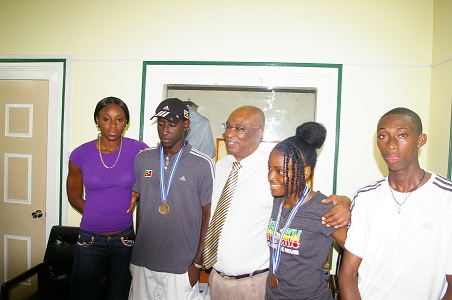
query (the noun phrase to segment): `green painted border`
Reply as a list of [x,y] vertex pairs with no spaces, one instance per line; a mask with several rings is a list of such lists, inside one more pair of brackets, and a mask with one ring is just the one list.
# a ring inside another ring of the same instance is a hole
[[335,195],[337,188],[337,184],[336,177],[337,179],[338,161],[339,151],[340,129],[341,102],[342,84],[342,72],[343,64],[311,63],[299,63],[277,62],[238,62],[216,61],[143,61],[141,101],[140,122],[140,128],[139,139],[143,141],[144,112],[145,98],[146,69],[148,65],[201,65],[208,66],[206,65],[225,66],[273,66],[280,67],[284,66],[291,67],[304,67],[327,68],[335,68],[338,72],[337,100],[336,121],[336,129],[334,166],[333,177],[333,192]]
[[35,59],[31,58],[29,59],[25,59],[5,58],[7,59],[0,58],[0,63],[29,63],[52,62],[63,63],[62,98],[61,124],[60,141],[60,155],[59,160],[60,158],[59,193],[59,200],[58,198],[59,205],[58,218],[59,222],[58,226],[62,224],[62,199],[63,177],[63,145],[64,119],[65,106],[66,98],[65,100],[66,82],[66,76],[67,60],[62,58],[60,59]]

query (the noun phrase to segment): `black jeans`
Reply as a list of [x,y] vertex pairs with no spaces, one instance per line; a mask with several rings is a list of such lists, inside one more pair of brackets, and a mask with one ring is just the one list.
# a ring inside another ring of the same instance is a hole
[[133,226],[116,234],[108,236],[86,231],[80,229],[74,262],[71,295],[71,299],[76,300],[82,300],[97,299],[101,280],[105,277],[107,280],[107,299],[111,300],[115,299],[120,300],[124,300],[128,299],[131,281],[131,276],[129,268],[131,255],[133,248],[135,235]]

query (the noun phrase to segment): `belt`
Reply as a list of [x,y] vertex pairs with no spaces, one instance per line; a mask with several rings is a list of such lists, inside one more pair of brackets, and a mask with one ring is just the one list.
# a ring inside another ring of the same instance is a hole
[[265,272],[269,271],[269,268],[264,269],[258,270],[257,270],[251,273],[247,274],[238,275],[234,276],[225,274],[225,273],[220,272],[216,270],[215,270],[221,277],[229,279],[240,279],[254,276]]

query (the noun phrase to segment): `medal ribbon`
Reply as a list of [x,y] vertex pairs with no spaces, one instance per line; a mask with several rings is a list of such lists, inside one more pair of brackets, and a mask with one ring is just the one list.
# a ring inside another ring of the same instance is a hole
[[169,175],[168,184],[165,190],[164,173],[164,157],[163,148],[164,147],[160,146],[160,188],[162,200],[163,203],[165,203],[168,195],[169,191],[174,175],[176,169],[179,162],[181,156],[184,150],[186,143],[184,143],[184,145],[177,155],[174,162]]
[[272,236],[272,251],[271,255],[272,263],[272,270],[274,275],[277,270],[279,266],[281,251],[281,246],[283,238],[288,227],[292,221],[295,215],[299,208],[305,201],[311,189],[306,185],[303,192],[302,196],[297,200],[297,202],[290,212],[288,217],[284,226],[281,230],[279,238],[275,248],[275,242],[280,220],[281,215],[282,211],[282,207],[284,202],[282,200],[281,202],[275,225]]

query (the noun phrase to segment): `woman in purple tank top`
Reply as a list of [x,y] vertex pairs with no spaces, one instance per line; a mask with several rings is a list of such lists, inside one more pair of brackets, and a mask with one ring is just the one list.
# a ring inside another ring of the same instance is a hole
[[132,217],[137,195],[132,193],[132,187],[135,181],[134,162],[136,154],[147,147],[144,143],[123,136],[129,122],[129,111],[126,104],[122,100],[115,97],[107,97],[98,102],[94,112],[94,119],[99,131],[97,139],[88,142],[76,148],[71,154],[69,161],[69,171],[67,179],[67,193],[69,201],[73,208],[82,214],[82,217],[73,268],[71,299],[97,299],[106,293],[107,299],[127,299],[130,287],[131,277],[129,269],[129,264],[135,237]]

